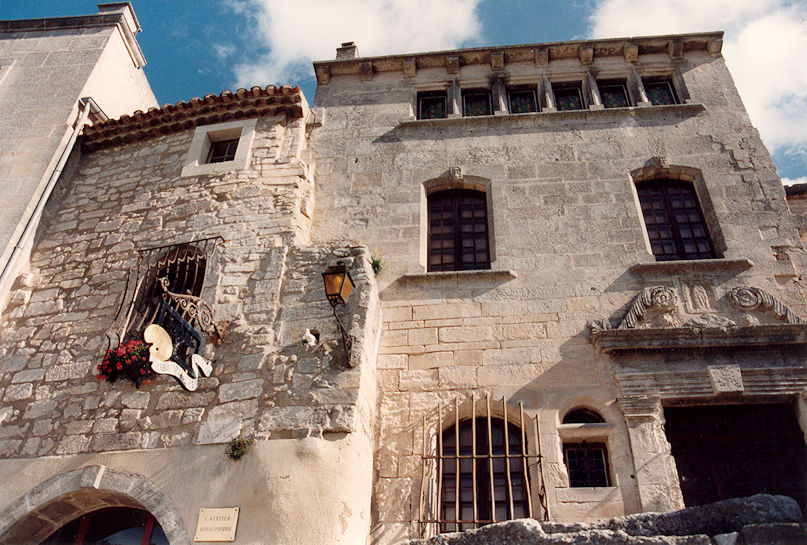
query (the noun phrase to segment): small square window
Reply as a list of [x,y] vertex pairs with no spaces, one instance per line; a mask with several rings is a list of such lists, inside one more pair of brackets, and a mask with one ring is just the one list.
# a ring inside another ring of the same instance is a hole
[[657,82],[645,82],[644,85],[648,100],[654,105],[663,105],[676,104],[678,103],[672,86],[669,81],[661,81]]
[[513,89],[508,91],[508,96],[510,108],[510,113],[514,114],[534,112],[538,112],[536,92],[534,89]]
[[206,163],[216,163],[230,161],[234,160],[238,144],[239,138],[212,142],[210,148],[207,158]]
[[474,116],[491,115],[491,96],[489,91],[485,90],[479,91],[471,91],[463,92],[463,116]]
[[445,92],[418,93],[418,119],[439,119],[446,118],[447,110],[446,105],[447,101],[447,97]]
[[563,444],[564,458],[569,475],[570,487],[605,487],[609,486],[607,451],[605,444],[601,443],[583,443]]
[[625,85],[622,83],[603,83],[598,85],[599,90],[602,103],[605,108],[610,108],[629,107],[630,103]]
[[579,85],[574,86],[564,86],[553,89],[555,95],[557,110],[561,111],[574,110],[583,110],[584,104],[582,97],[582,93]]

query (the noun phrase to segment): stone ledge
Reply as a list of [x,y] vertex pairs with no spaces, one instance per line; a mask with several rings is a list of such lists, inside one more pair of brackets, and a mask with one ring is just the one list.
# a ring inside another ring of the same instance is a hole
[[636,275],[666,275],[679,273],[696,272],[735,271],[742,271],[752,268],[755,264],[748,258],[733,259],[719,258],[716,259],[676,260],[670,261],[660,261],[635,264],[629,268],[630,272]]
[[507,269],[489,269],[487,270],[447,271],[420,273],[408,274],[402,275],[399,279],[401,283],[420,282],[425,282],[437,280],[456,280],[461,283],[464,279],[474,279],[483,280],[487,279],[496,280],[502,279],[507,280],[519,277],[515,271]]
[[572,424],[561,424],[557,426],[558,433],[562,441],[585,440],[599,438],[605,438],[615,429],[615,425],[610,423],[574,423]]
[[458,117],[435,119],[404,119],[398,122],[397,128],[420,128],[458,124],[487,124],[508,123],[521,120],[530,120],[539,121],[544,120],[549,122],[579,119],[591,119],[619,117],[627,114],[634,116],[661,113],[698,113],[706,110],[706,105],[699,103],[686,104],[662,105],[657,106],[612,108],[596,110],[588,110],[546,111],[516,114]]
[[673,328],[609,329],[592,332],[591,341],[601,352],[608,353],[625,351],[660,350],[698,348],[714,348],[793,345],[798,344],[807,344],[807,324],[771,324],[769,325],[744,326],[721,328],[695,328],[685,327]]

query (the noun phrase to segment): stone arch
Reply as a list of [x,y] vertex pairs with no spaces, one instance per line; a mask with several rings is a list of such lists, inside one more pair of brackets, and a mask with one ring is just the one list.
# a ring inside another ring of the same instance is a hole
[[[711,240],[718,257],[723,256],[727,247],[717,216],[716,210],[704,177],[700,169],[682,165],[670,165],[665,157],[652,157],[643,167],[632,170],[630,174],[632,182],[631,187],[639,218],[643,218],[635,184],[656,180],[675,180],[691,184],[695,192],[708,229]],[[644,232],[648,252],[652,254],[649,240]]]
[[92,465],[57,475],[39,484],[0,513],[0,545],[36,545],[60,527],[81,515],[107,507],[130,507],[148,510],[159,522],[171,545],[190,545],[191,541],[178,509],[171,499],[151,481],[143,476],[114,469],[101,465]]

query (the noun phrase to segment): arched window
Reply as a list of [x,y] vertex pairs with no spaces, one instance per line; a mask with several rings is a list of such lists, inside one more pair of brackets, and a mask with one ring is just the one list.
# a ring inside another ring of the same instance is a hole
[[45,540],[41,545],[99,545],[103,544],[126,545],[169,545],[168,539],[154,516],[144,510],[120,507],[114,507],[99,510],[79,517],[62,527]]
[[465,189],[453,189],[440,191],[428,195],[428,271],[451,271],[485,269],[490,269],[490,256],[488,235],[487,202],[485,192]]
[[441,442],[440,532],[459,531],[476,528],[493,522],[528,517],[529,513],[529,489],[525,478],[526,462],[526,446],[522,430],[511,422],[505,427],[504,420],[493,418],[478,418],[461,422],[458,426],[452,426],[443,432]]
[[604,420],[600,414],[590,409],[584,408],[577,408],[568,412],[563,419],[563,424],[586,423],[604,423]]
[[653,253],[658,261],[716,258],[716,253],[694,189],[691,183],[675,180],[663,179],[641,182],[636,185],[647,232]]

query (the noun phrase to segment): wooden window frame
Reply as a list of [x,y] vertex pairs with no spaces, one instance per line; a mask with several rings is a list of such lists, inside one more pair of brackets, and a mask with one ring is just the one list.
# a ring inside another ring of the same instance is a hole
[[[493,105],[492,94],[489,89],[469,89],[462,91],[462,107],[463,117],[479,117],[489,115],[493,115]],[[467,98],[474,96],[483,96],[487,98],[487,103],[488,109],[486,113],[478,114],[469,114],[467,110]]]
[[211,141],[210,148],[207,155],[206,163],[217,163],[230,161],[234,160],[237,152],[237,148],[239,144],[239,138]]
[[[489,214],[487,208],[487,196],[485,192],[468,189],[449,189],[430,193],[427,197],[428,232],[427,272],[473,270],[489,270],[491,265]],[[463,218],[463,204],[463,199],[472,199],[472,218]],[[450,233],[435,233],[434,229],[437,222],[450,223]],[[465,262],[463,248],[473,247],[474,260]],[[469,220],[472,227],[480,224],[484,226],[484,233],[473,230],[464,232]],[[454,239],[450,248],[439,246],[441,242],[445,242],[447,234]],[[453,211],[451,217],[439,217],[440,211],[445,212],[447,207]],[[473,217],[480,206],[484,213],[484,218]],[[436,254],[441,256],[440,263],[433,263],[432,256]],[[484,249],[476,246],[484,234]],[[485,257],[478,261],[475,256],[484,251]],[[453,260],[449,263],[443,259],[451,254]],[[473,246],[466,244],[470,240]]]
[[[514,88],[507,88],[508,110],[510,114],[519,115],[525,113],[535,113],[540,111],[540,107],[537,90],[533,87],[512,87]],[[523,112],[513,112],[512,105],[512,95],[515,93],[530,93],[533,99],[534,109]]]
[[[710,230],[703,213],[697,193],[693,184],[685,181],[672,179],[655,179],[640,182],[636,184],[636,189],[644,224],[651,246],[651,250],[657,261],[691,260],[698,259],[714,259],[718,257]],[[685,191],[694,203],[694,206],[676,209],[673,204],[674,199],[680,198],[680,195],[673,195],[672,191]],[[682,223],[676,216],[676,210],[686,210],[697,215],[697,221],[688,220]],[[699,241],[704,241],[709,249],[693,252],[686,252],[686,241],[694,241],[696,249],[699,245]],[[655,218],[658,214],[653,214],[651,210],[661,210],[667,218],[666,222],[649,222],[649,217]],[[692,230],[694,225],[702,228],[703,236],[684,236],[683,231],[687,229]],[[659,195],[649,195],[649,191],[661,191],[662,208],[654,208],[652,200]],[[670,237],[653,236],[652,232],[668,229]],[[676,252],[666,251],[663,246],[671,242]],[[657,250],[661,244],[661,252]]]

